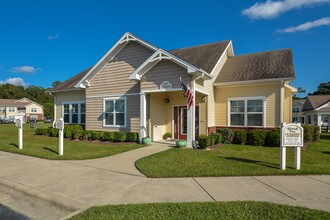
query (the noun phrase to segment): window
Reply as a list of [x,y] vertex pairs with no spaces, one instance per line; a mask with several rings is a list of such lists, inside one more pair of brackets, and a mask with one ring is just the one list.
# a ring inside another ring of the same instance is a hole
[[37,108],[31,108],[31,112],[37,112]]
[[5,107],[0,107],[0,113],[4,113],[5,111]]
[[293,108],[293,113],[299,113],[300,111],[299,107],[293,107],[292,110]]
[[9,112],[15,112],[15,107],[9,107]]
[[64,122],[70,124],[85,124],[85,103],[66,103],[64,104],[63,105],[63,114]]
[[19,113],[26,113],[26,108],[25,107],[23,108],[19,108],[18,106],[17,111]]
[[124,98],[117,99],[119,98],[115,99],[104,99],[104,109],[103,124],[104,126],[117,127],[125,127],[126,125],[126,99]]
[[265,99],[256,97],[257,98],[246,98],[230,99],[229,104],[229,125],[232,126],[264,126],[265,123],[264,118]]

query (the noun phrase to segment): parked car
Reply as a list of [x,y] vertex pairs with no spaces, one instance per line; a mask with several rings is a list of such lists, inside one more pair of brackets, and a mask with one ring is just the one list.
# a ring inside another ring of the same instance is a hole
[[321,121],[321,126],[328,126],[328,121]]
[[4,123],[7,124],[11,123],[15,123],[15,119],[13,118],[2,118],[4,119],[0,119],[0,123]]
[[53,121],[53,119],[51,118],[45,118],[44,122],[47,123],[52,123]]

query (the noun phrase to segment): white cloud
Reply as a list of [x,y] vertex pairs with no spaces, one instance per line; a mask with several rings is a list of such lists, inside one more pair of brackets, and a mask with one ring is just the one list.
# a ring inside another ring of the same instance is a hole
[[326,17],[317,20],[304,23],[296,26],[292,26],[288,28],[283,29],[279,29],[275,32],[290,33],[301,31],[306,31],[313,28],[321,26],[330,26],[330,17]]
[[50,40],[54,40],[58,38],[59,36],[59,34],[54,34],[56,35],[51,35],[47,37],[49,41]]
[[0,85],[3,84],[10,84],[18,86],[26,86],[26,84],[22,78],[9,78],[4,81],[0,81]]
[[278,1],[268,0],[265,2],[258,2],[249,8],[242,10],[242,14],[247,16],[253,19],[271,19],[276,17],[286,12],[291,10],[296,9],[303,7],[312,7],[318,5],[329,3],[330,3],[330,0],[284,0]]
[[12,71],[13,72],[20,73],[33,74],[37,72],[37,70],[40,70],[40,68],[36,68],[31,66],[20,66],[12,68],[11,72]]

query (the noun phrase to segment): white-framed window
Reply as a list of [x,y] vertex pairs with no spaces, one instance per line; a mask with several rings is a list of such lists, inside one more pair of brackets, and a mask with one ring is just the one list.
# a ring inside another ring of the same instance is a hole
[[63,118],[65,123],[70,124],[85,124],[85,103],[81,102],[64,102],[62,106],[62,112]]
[[126,99],[125,97],[122,97],[118,98],[107,98],[103,99],[103,126],[106,127],[126,127]]
[[5,107],[0,107],[0,113],[4,113],[5,111]]
[[7,111],[11,112],[15,112],[15,107],[11,107],[7,108],[10,109]]
[[292,109],[294,114],[295,113],[299,113],[300,112],[300,108],[298,107],[294,107]]
[[266,105],[266,101],[265,97],[241,97],[237,98],[232,98],[228,99],[228,125],[231,126],[242,126],[265,127],[266,122],[264,121],[266,120],[265,113]]
[[37,112],[37,108],[31,108],[31,112]]

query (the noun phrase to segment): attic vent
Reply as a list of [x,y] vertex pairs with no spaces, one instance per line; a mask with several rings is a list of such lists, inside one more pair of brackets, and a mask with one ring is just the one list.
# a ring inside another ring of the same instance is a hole
[[171,89],[172,88],[172,84],[168,81],[163,81],[160,85],[160,89]]

